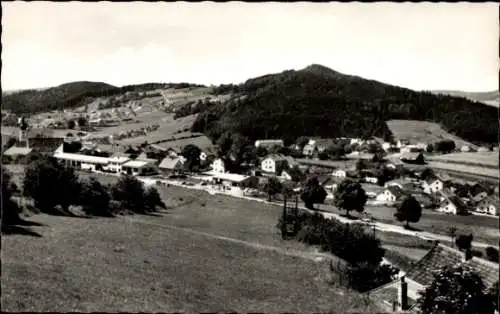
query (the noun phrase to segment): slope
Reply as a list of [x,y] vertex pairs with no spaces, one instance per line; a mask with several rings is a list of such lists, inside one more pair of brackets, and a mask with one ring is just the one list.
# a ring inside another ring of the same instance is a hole
[[442,94],[457,97],[462,97],[470,100],[479,102],[493,106],[499,107],[500,101],[500,91],[478,92],[473,92],[451,91],[432,91],[432,93],[437,94]]
[[300,136],[319,136],[324,137],[347,136],[369,136],[390,137],[390,132],[385,121],[393,119],[430,121],[440,124],[445,131],[471,142],[496,142],[498,134],[497,112],[495,108],[465,99],[444,95],[434,95],[429,92],[419,92],[337,72],[320,65],[313,64],[302,70],[290,70],[251,79],[237,86],[224,86],[225,91],[230,88],[234,97],[225,103],[212,106],[200,114],[193,125],[193,131],[206,133],[211,139],[216,139],[225,132],[237,132],[251,139],[278,137],[291,141]]

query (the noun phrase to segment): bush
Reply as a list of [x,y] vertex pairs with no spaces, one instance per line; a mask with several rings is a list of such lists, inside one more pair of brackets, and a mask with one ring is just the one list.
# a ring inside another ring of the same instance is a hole
[[151,211],[155,211],[157,206],[158,207],[165,209],[167,207],[166,206],[162,200],[158,191],[155,187],[149,187],[145,192],[145,202],[146,210]]
[[486,253],[487,259],[493,262],[498,263],[499,261],[499,251],[497,248],[490,246],[486,248]]
[[1,214],[2,225],[9,225],[17,223],[20,219],[21,208],[18,205],[13,199],[12,201],[12,196],[17,189],[11,181],[11,176],[9,172],[2,167],[2,193],[0,198],[1,200]]
[[349,266],[346,271],[348,283],[350,287],[360,292],[365,292],[388,283],[394,280],[396,275],[399,273],[399,269],[387,264],[381,265],[372,265],[366,263],[362,263],[358,264]]
[[72,168],[66,168],[53,159],[42,158],[33,162],[27,166],[23,183],[24,189],[24,194],[33,198],[36,207],[41,211],[48,214],[56,213],[54,209],[56,205],[60,205],[65,212],[70,205],[77,204],[80,198],[79,197],[81,190],[81,185]]
[[89,215],[102,216],[112,216],[112,212],[110,209],[110,196],[107,188],[94,178],[92,178],[88,182],[83,183],[83,190],[81,194],[81,203],[83,207],[84,212]]
[[122,176],[118,181],[112,188],[112,198],[116,201],[118,201],[127,209],[137,213],[144,213],[148,210],[145,205],[146,202],[144,185],[136,178],[132,176]]

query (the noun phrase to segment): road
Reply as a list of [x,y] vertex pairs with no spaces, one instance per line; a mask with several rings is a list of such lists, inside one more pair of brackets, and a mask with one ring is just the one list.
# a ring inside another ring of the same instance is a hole
[[[329,219],[336,219],[343,223],[359,223],[364,224],[383,232],[390,232],[412,236],[427,240],[449,242],[451,237],[438,234],[422,231],[416,231],[408,230],[401,226],[394,225],[375,221],[369,222],[349,219],[336,213],[322,211],[318,211],[318,213]],[[189,189],[203,190],[208,192],[213,195],[216,194],[220,194],[264,203],[279,206],[283,204],[275,202],[270,202],[266,200],[253,197],[238,195],[234,193],[230,193],[214,189],[209,185],[203,186],[199,185],[187,186],[178,181],[161,179],[160,181],[165,183]],[[139,178],[145,185],[154,185],[158,179],[144,178]],[[479,248],[485,248],[492,245],[487,243],[473,241],[473,246]],[[299,206],[300,209],[309,212],[315,212],[308,209],[303,206]]]

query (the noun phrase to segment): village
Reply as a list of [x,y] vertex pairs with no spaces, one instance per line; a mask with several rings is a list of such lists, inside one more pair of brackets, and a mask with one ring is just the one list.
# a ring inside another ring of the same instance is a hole
[[[393,144],[386,142],[380,143],[373,139],[369,140],[343,138],[333,139],[307,139],[304,145],[292,144],[286,150],[283,140],[257,140],[254,145],[261,155],[255,164],[245,165],[244,171],[233,173],[227,171],[225,164],[227,159],[219,157],[213,151],[200,151],[197,161],[201,166],[194,172],[186,167],[189,163],[182,149],[166,148],[158,145],[145,143],[136,147],[130,146],[124,151],[115,153],[100,148],[98,143],[81,137],[76,132],[58,140],[60,144],[53,152],[44,151],[66,165],[81,171],[112,175],[128,174],[157,182],[180,181],[185,185],[199,185],[207,189],[217,187],[230,194],[242,196],[266,195],[262,188],[270,177],[275,177],[296,192],[300,192],[300,187],[307,175],[316,175],[327,192],[326,203],[333,201],[335,190],[338,184],[347,178],[353,179],[363,184],[369,198],[368,205],[395,206],[406,196],[411,195],[418,199],[424,208],[452,215],[466,215],[470,214],[498,216],[498,186],[485,181],[477,182],[454,178],[445,173],[436,173],[425,166],[424,153],[426,153],[428,144],[409,144],[409,141],[402,139]],[[18,142],[3,153],[5,163],[20,163],[29,159],[31,154],[35,153],[42,142],[58,142],[55,138],[45,139],[41,138],[23,139],[21,134]],[[336,145],[350,146],[349,154],[338,156],[333,160],[324,152]]]

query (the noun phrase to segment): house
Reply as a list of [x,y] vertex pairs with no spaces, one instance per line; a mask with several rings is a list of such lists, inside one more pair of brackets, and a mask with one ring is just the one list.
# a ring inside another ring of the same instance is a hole
[[453,192],[450,188],[443,188],[442,190],[438,192],[439,197],[439,201],[442,202],[446,201],[449,198],[455,195]]
[[287,181],[292,181],[292,176],[285,170],[284,170],[281,172],[280,179]]
[[467,145],[463,145],[460,149],[461,152],[470,152],[471,150],[471,148]]
[[254,177],[237,174],[231,173],[221,173],[207,172],[208,175],[212,176],[212,183],[221,187],[226,191],[239,195],[243,195],[243,191],[245,187],[245,183],[246,183]]
[[212,172],[219,173],[224,173],[226,172],[225,168],[225,164],[223,159],[219,158],[218,158],[214,160],[214,161],[211,165]]
[[409,145],[402,147],[400,150],[401,153],[405,153],[420,152],[424,150],[420,148],[416,145]]
[[201,153],[200,151],[200,155],[199,158],[201,162],[202,160],[202,162],[206,160],[207,159],[207,155],[206,153],[202,151]]
[[388,151],[391,147],[392,146],[391,143],[387,142],[383,142],[385,143],[382,143],[382,148],[384,151]]
[[500,204],[499,203],[498,199],[494,199],[493,197],[487,197],[483,199],[475,206],[475,211],[479,213],[483,213],[488,214],[494,216],[498,216],[498,209]]
[[444,184],[441,180],[436,177],[432,178],[428,178],[423,181],[422,186],[424,193],[429,194],[436,193],[442,190],[444,186]]
[[346,170],[340,169],[338,169],[332,172],[332,176],[339,178],[346,178],[347,174]]
[[160,171],[161,171],[166,174],[175,174],[183,172],[185,159],[182,157],[165,157],[160,163],[158,167]]
[[470,194],[474,202],[478,202],[487,197],[488,196],[488,192],[486,187],[478,182],[470,187]]
[[268,139],[264,140],[257,140],[255,143],[255,147],[257,148],[261,147],[266,148],[270,148],[275,146],[284,147],[284,141],[280,139]]
[[376,177],[367,176],[364,178],[367,183],[377,184],[378,182],[378,178]]
[[166,150],[167,154],[167,156],[172,157],[170,158],[174,158],[181,154],[180,153],[179,151],[171,147]]
[[106,170],[117,173],[122,173],[122,165],[131,159],[127,157],[120,157],[116,156],[114,157],[110,157],[108,160],[108,164],[103,168]]
[[468,212],[467,206],[465,204],[462,199],[454,195],[447,197],[447,195],[436,210],[439,212],[441,212],[455,215],[460,214],[467,214]]
[[387,312],[396,312],[401,313],[401,311],[416,313],[418,312],[417,303],[419,292],[424,290],[428,286],[432,284],[435,272],[446,266],[453,266],[460,265],[465,267],[478,273],[483,280],[486,289],[490,288],[498,281],[499,273],[499,265],[481,258],[473,257],[467,259],[464,253],[453,248],[442,245],[436,242],[429,252],[402,275],[390,283],[371,290],[367,294]]
[[490,150],[486,147],[482,146],[483,147],[479,147],[477,150],[477,152],[487,152]]
[[378,195],[377,195],[376,199],[377,201],[390,202],[395,202],[401,200],[402,198],[406,196],[406,194],[402,189],[397,186],[389,186],[383,192]]
[[105,169],[109,162],[109,158],[105,157],[93,156],[84,155],[80,154],[68,153],[62,152],[62,146],[54,153],[53,157],[57,159],[61,163],[67,167],[71,167],[83,170],[96,171],[101,171]]
[[388,163],[384,166],[389,169],[396,170],[397,168],[395,164],[391,163]]
[[304,147],[302,152],[304,156],[313,156],[316,151],[317,153],[317,149],[316,140],[309,140],[309,141]]
[[283,169],[289,168],[288,163],[286,156],[279,154],[272,154],[274,155],[269,155],[262,160],[261,165],[261,170],[266,173],[275,174],[279,175]]
[[415,189],[415,187],[413,183],[403,179],[396,179],[386,182],[384,185],[385,188],[392,186],[396,186],[403,190],[411,190]]
[[399,139],[397,142],[397,148],[401,149],[402,148],[410,144],[410,141],[407,139]]
[[147,161],[141,160],[131,160],[127,162],[125,162],[122,166],[122,173],[123,173],[136,176],[137,175],[141,176],[146,175],[156,174],[157,172],[156,166],[152,163]]
[[400,160],[406,163],[417,164],[424,164],[425,162],[424,157],[422,153],[408,152],[401,154]]

